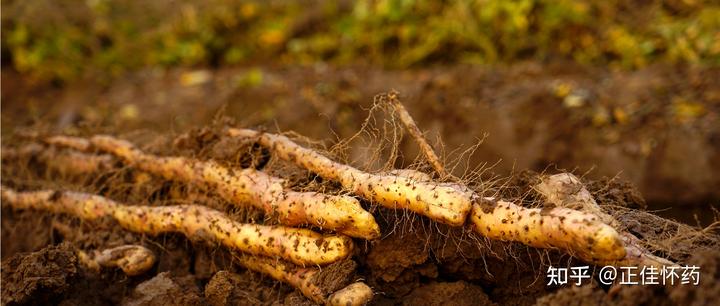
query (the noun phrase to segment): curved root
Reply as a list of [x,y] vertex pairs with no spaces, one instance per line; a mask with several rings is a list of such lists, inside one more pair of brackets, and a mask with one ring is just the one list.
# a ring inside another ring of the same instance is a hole
[[381,175],[368,173],[344,164],[338,163],[313,150],[300,146],[285,136],[263,133],[254,130],[229,128],[225,132],[231,137],[254,138],[262,145],[271,149],[278,157],[296,164],[318,174],[324,178],[340,182],[343,187],[366,199],[376,202],[385,207],[393,209],[406,209],[428,217],[439,222],[455,226],[463,225],[472,205],[472,191],[460,184],[424,181],[397,175]]
[[566,208],[524,208],[513,203],[492,198],[483,198],[480,204],[474,204],[471,220],[477,232],[489,238],[508,241],[517,241],[530,246],[544,248],[557,247],[577,256],[589,262],[600,262],[618,260],[624,258],[626,254],[621,238],[615,229],[601,222],[597,216]]
[[94,220],[106,217],[114,218],[122,227],[135,232],[154,235],[166,232],[179,232],[194,240],[214,241],[242,252],[273,257],[278,256],[299,265],[320,265],[332,263],[349,256],[353,248],[353,241],[346,236],[324,235],[305,229],[239,223],[230,219],[222,213],[203,206],[191,205],[153,207],[149,206],[125,206],[103,197],[83,193],[52,191],[17,192],[2,185],[2,203],[17,209],[33,209],[44,210],[56,213],[67,213],[85,220]]
[[211,188],[226,200],[235,203],[249,203],[272,216],[276,216],[282,224],[290,226],[309,224],[359,238],[374,239],[380,236],[380,230],[372,214],[364,210],[355,198],[347,196],[334,196],[311,192],[297,192],[284,189],[284,180],[270,176],[254,169],[233,170],[212,161],[203,161],[182,157],[162,157],[144,153],[126,141],[107,136],[97,136],[87,139],[64,136],[56,136],[46,139],[49,144],[65,146],[86,151],[96,149],[114,155],[136,168],[162,177],[166,179],[187,182]]
[[293,266],[283,262],[260,257],[240,256],[239,263],[245,267],[256,272],[268,275],[277,280],[284,282],[297,289],[306,297],[319,304],[334,305],[364,305],[372,299],[372,290],[366,285],[360,282],[352,284],[329,295],[324,290],[313,283],[313,276],[321,271],[312,267],[302,268]]
[[127,275],[132,276],[141,275],[153,267],[156,261],[156,257],[152,251],[140,245],[125,245],[101,251],[95,251],[92,256],[82,251],[78,251],[78,258],[87,266],[94,269],[99,269],[99,267],[106,267],[111,268],[116,267],[121,269]]

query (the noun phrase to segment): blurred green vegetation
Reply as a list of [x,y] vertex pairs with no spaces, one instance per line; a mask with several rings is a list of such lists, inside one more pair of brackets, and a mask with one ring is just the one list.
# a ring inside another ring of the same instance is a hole
[[165,0],[143,1],[119,0],[2,0],[2,49],[4,61],[10,60],[15,69],[38,80],[70,80],[86,75],[114,77],[129,70],[145,67],[199,66],[265,62],[278,63],[309,63],[324,61],[340,64],[364,63],[400,68],[437,63],[505,63],[523,60],[569,59],[584,64],[609,65],[620,68],[635,69],[653,62],[719,64],[720,60],[720,3],[700,0],[642,1],[624,0],[516,0],[415,1],[403,0],[349,1],[309,1]]

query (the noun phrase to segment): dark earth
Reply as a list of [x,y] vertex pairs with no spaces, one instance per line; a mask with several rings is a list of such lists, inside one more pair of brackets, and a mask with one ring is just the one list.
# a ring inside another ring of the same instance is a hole
[[[531,206],[542,201],[531,192],[538,173],[568,170],[578,174],[605,211],[613,215],[630,232],[653,246],[656,254],[683,264],[701,266],[701,285],[604,287],[594,279],[581,286],[548,287],[545,275],[548,266],[575,266],[584,264],[558,251],[534,249],[515,243],[493,241],[471,234],[469,229],[450,227],[364,203],[381,225],[383,238],[370,242],[356,240],[356,251],[351,259],[324,268],[316,283],[335,290],[361,278],[374,289],[376,305],[589,305],[711,305],[720,301],[720,236],[713,224],[719,217],[713,208],[720,198],[720,175],[711,170],[720,166],[720,70],[711,68],[655,66],[632,72],[619,72],[561,64],[527,64],[504,67],[438,67],[419,70],[394,71],[322,66],[286,68],[231,68],[201,73],[189,70],[147,70],[106,85],[89,80],[65,86],[31,85],[13,71],[3,70],[2,145],[7,148],[27,143],[29,135],[110,133],[132,141],[152,153],[215,159],[236,167],[261,166],[273,174],[289,178],[295,188],[339,192],[338,187],[275,159],[249,163],[249,157],[267,158],[259,148],[220,139],[214,128],[226,124],[284,132],[291,131],[321,142],[336,156],[373,171],[381,169],[393,151],[377,144],[398,141],[399,156],[390,167],[431,169],[418,160],[418,148],[411,138],[391,139],[379,110],[372,108],[374,95],[393,89],[400,91],[402,100],[454,174],[473,184]],[[237,265],[232,252],[172,234],[151,237],[127,232],[112,222],[84,222],[72,217],[33,211],[17,211],[2,207],[2,303],[8,305],[201,305],[312,304],[294,289]],[[239,220],[255,220],[257,212],[238,209],[194,187],[150,177],[140,181],[136,172],[121,166],[87,178],[58,173],[29,156],[2,161],[2,183],[21,190],[64,189],[97,193],[125,203],[156,204],[199,202],[224,211]],[[102,249],[130,243],[145,245],[158,255],[158,263],[146,274],[129,278],[118,270],[89,271],[80,264],[75,251]],[[377,137],[369,142],[344,140],[367,128],[363,139]]]

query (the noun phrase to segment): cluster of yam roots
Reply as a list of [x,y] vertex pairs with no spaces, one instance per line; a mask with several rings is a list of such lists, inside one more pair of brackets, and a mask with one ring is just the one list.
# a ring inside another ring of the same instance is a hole
[[[252,142],[266,149],[272,156],[307,170],[326,181],[334,182],[347,192],[337,195],[293,190],[284,178],[272,176],[262,170],[230,168],[219,162],[180,156],[160,156],[147,153],[125,140],[103,134],[87,138],[61,135],[37,137],[31,145],[2,148],[3,159],[12,155],[33,154],[48,164],[72,173],[90,175],[118,163],[150,175],[203,188],[231,204],[262,210],[268,223],[241,223],[222,212],[197,203],[193,205],[146,206],[135,203],[118,203],[104,196],[63,190],[22,190],[2,185],[2,205],[17,210],[42,210],[96,222],[111,219],[128,231],[150,235],[171,232],[180,233],[195,241],[204,241],[237,252],[240,265],[292,286],[313,302],[332,305],[364,305],[372,299],[374,290],[360,280],[332,293],[319,287],[312,279],[325,266],[350,257],[357,241],[377,239],[383,235],[374,217],[362,205],[377,205],[394,210],[405,210],[453,227],[463,227],[489,239],[518,242],[532,247],[559,249],[587,263],[618,266],[673,265],[670,261],[652,255],[638,243],[638,239],[623,230],[611,216],[605,214],[576,177],[568,173],[545,176],[534,189],[545,198],[545,208],[530,208],[474,190],[447,174],[436,156],[393,93],[388,98],[398,110],[402,121],[419,144],[429,163],[436,170],[433,175],[413,170],[401,170],[379,173],[370,173],[336,161],[320,152],[300,145],[286,136],[247,129],[227,127],[222,132],[224,137]],[[151,268],[157,259],[153,252],[139,245],[127,245],[102,251],[79,252],[78,257],[83,264],[92,269],[117,267],[129,275],[139,275]]]

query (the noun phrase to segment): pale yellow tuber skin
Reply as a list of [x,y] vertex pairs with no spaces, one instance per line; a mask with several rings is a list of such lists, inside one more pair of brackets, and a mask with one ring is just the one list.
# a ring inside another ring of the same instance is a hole
[[472,205],[473,192],[463,185],[451,183],[441,183],[426,181],[395,175],[381,175],[368,173],[344,164],[335,162],[315,151],[301,146],[284,136],[258,132],[253,130],[229,128],[226,132],[228,136],[244,138],[257,139],[260,144],[270,149],[280,158],[294,163],[317,174],[326,179],[340,182],[343,187],[366,199],[376,202],[385,207],[393,209],[406,209],[428,217],[439,222],[455,226],[463,225]]
[[332,294],[328,299],[326,305],[333,306],[359,306],[366,305],[371,299],[372,301],[373,294],[372,290],[369,286],[362,282],[356,282]]
[[475,231],[489,238],[507,241],[516,241],[531,246],[542,248],[549,248],[554,247],[562,249],[586,261],[594,263],[613,261],[623,259],[627,254],[620,236],[614,228],[600,221],[598,217],[594,215],[566,208],[525,208],[510,202],[487,197],[473,207],[471,218]]
[[305,229],[290,228],[282,226],[268,226],[238,223],[230,219],[222,213],[203,206],[193,205],[169,206],[131,206],[121,205],[104,197],[82,193],[53,191],[16,192],[3,186],[2,191],[3,204],[18,209],[35,209],[70,214],[85,220],[93,220],[106,217],[114,218],[122,227],[135,232],[154,235],[166,232],[179,232],[191,239],[216,242],[245,253],[272,257],[277,256],[300,265],[322,265],[332,263],[350,255],[353,248],[353,241],[346,236],[324,235]]
[[132,276],[143,274],[153,266],[156,260],[155,256],[152,251],[144,247],[136,245],[126,245],[110,249],[108,249],[98,253],[94,256],[94,260],[100,265],[106,267],[111,267],[115,266],[124,271],[127,275]]
[[136,276],[144,273],[154,266],[156,258],[153,252],[143,246],[135,245],[125,245],[101,251],[95,251],[93,257],[82,251],[78,252],[80,261],[92,269],[99,270],[99,267],[120,268],[123,272],[129,276]]
[[[371,289],[365,284],[360,282],[351,284],[344,288],[339,290],[328,297],[324,290],[312,282],[313,276],[321,271],[317,268],[311,267],[295,267],[284,262],[262,257],[240,256],[238,259],[240,264],[250,270],[270,276],[274,279],[285,283],[297,289],[307,298],[319,304],[331,305],[366,305],[372,298],[373,294]],[[339,304],[337,302],[343,302]]]
[[545,198],[547,202],[551,203],[556,206],[579,210],[597,215],[605,223],[617,227],[617,223],[612,216],[604,213],[590,193],[584,186],[577,177],[569,173],[563,173],[549,176],[544,175],[540,177],[540,182],[533,188]]
[[426,176],[407,171],[381,175],[370,174],[343,164],[337,163],[312,150],[301,147],[284,136],[262,133],[253,130],[235,129],[228,129],[227,134],[233,137],[257,139],[261,145],[268,147],[279,157],[296,163],[328,179],[338,181],[345,187],[364,197],[380,203],[384,206],[394,208],[406,208],[439,221],[453,225],[463,225],[466,214],[456,207],[472,207],[471,220],[477,232],[489,238],[521,242],[531,246],[545,248],[560,248],[586,261],[596,263],[617,262],[633,251],[624,247],[625,240],[613,227],[603,223],[599,216],[566,208],[542,209],[531,209],[518,206],[510,202],[481,197],[461,184],[442,184],[429,181]]
[[[595,199],[576,176],[570,173],[561,173],[553,175],[541,177],[541,182],[535,186],[535,190],[545,198],[549,202],[559,207],[575,208],[584,212],[588,212],[597,216],[605,223],[615,228],[620,228],[620,223],[613,217],[602,210]],[[666,259],[654,255],[643,247],[640,240],[633,235],[627,232],[622,232],[620,235],[626,250],[626,254],[625,258],[615,261],[600,262],[600,264],[613,264],[621,266],[653,266],[660,268],[663,266],[675,266],[676,264]]]
[[295,163],[328,179],[339,181],[345,187],[366,198],[373,200],[391,208],[406,208],[441,222],[457,226],[464,224],[467,210],[472,207],[471,220],[477,232],[489,238],[508,241],[518,241],[531,246],[546,248],[554,247],[563,249],[587,261],[614,260],[622,259],[626,253],[621,239],[616,230],[600,221],[597,216],[568,209],[530,209],[521,207],[509,202],[480,197],[464,185],[456,184],[444,184],[427,181],[421,175],[414,178],[405,177],[406,173],[398,175],[373,175],[334,161],[312,150],[301,147],[284,136],[262,133],[253,130],[228,128],[226,132],[230,137],[255,138],[262,145],[269,148],[281,158]]
[[305,267],[307,268],[295,267],[284,262],[265,258],[246,256],[242,256],[238,258],[241,265],[253,271],[270,276],[274,279],[288,284],[297,289],[306,297],[319,304],[323,304],[325,301],[323,290],[311,282],[312,276],[318,272],[318,268]]
[[432,181],[432,177],[428,174],[417,170],[411,169],[394,169],[383,174],[395,176],[399,176],[415,180],[416,181],[427,182]]
[[[354,197],[326,195],[314,192],[297,192],[284,189],[282,179],[273,177],[254,169],[233,170],[212,161],[202,161],[181,157],[162,157],[144,153],[134,147],[131,143],[108,136],[94,136],[89,140],[64,136],[56,136],[48,139],[48,143],[58,145],[70,144],[72,148],[88,150],[95,149],[114,155],[140,170],[161,176],[166,179],[186,182],[211,188],[227,201],[235,203],[248,203],[279,219],[282,224],[290,226],[309,224],[325,229],[333,230],[351,236],[370,240],[380,237],[380,230],[372,214],[364,210]],[[86,141],[88,145],[82,145]]]

